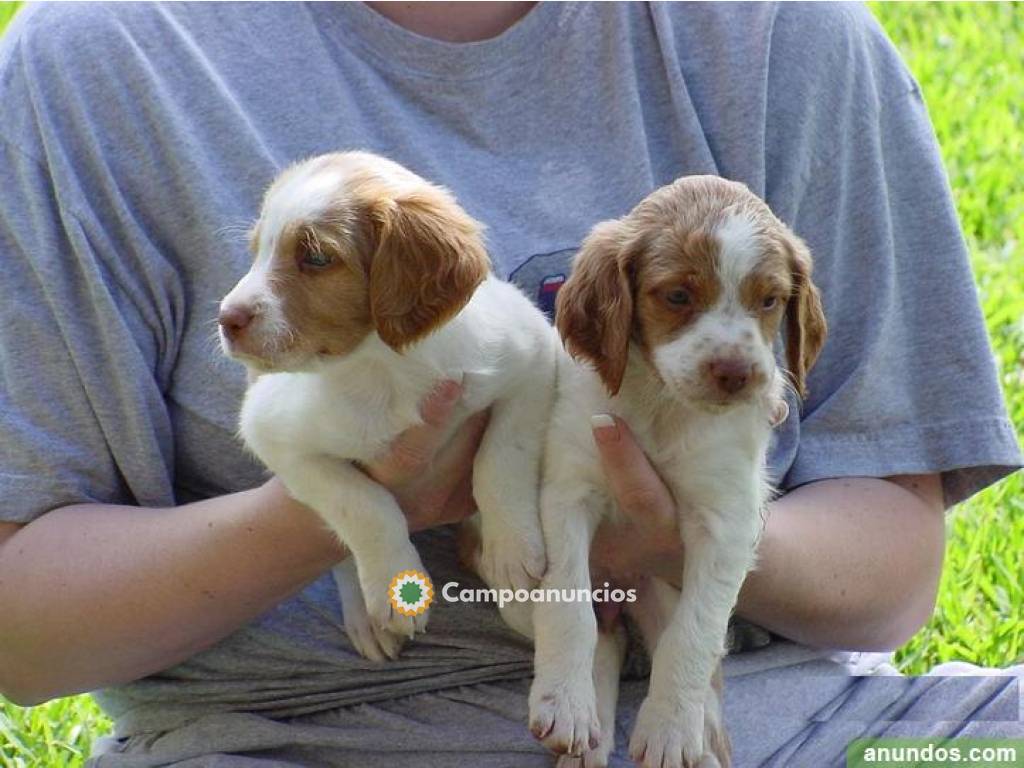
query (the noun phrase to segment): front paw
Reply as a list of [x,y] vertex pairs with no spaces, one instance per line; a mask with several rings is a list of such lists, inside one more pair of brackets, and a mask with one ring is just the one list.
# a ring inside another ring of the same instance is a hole
[[547,564],[544,543],[539,527],[518,530],[510,526],[484,522],[480,558],[480,575],[494,589],[532,590],[539,583],[544,574]]
[[[645,768],[698,768],[698,766],[717,765],[717,761],[712,763],[706,762],[703,746],[704,715],[702,705],[685,705],[681,707],[667,706],[648,697],[640,708],[629,745],[630,758]],[[708,759],[714,759],[713,755],[707,754]]]
[[405,637],[378,626],[365,612],[360,615],[351,616],[347,610],[344,617],[344,628],[352,646],[360,655],[372,661],[383,662],[389,660],[396,660],[399,656]]
[[[410,638],[426,630],[429,612],[427,606],[433,600],[432,587],[418,555],[412,547],[405,556],[388,560],[386,566],[370,570],[365,576],[360,572],[360,579],[370,619],[378,630],[403,638]],[[415,578],[407,578],[408,574],[415,574]]]
[[578,756],[598,748],[600,741],[600,726],[596,712],[595,693],[590,679],[577,681],[562,680],[549,683],[536,679],[530,691],[530,714],[529,727],[534,736],[555,753]]
[[604,735],[600,743],[595,749],[585,750],[582,756],[566,755],[561,755],[556,762],[556,768],[607,768],[613,744],[606,745]]

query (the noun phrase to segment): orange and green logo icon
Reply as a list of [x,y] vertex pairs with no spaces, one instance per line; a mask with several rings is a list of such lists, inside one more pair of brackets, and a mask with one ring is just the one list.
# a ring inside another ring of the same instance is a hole
[[394,609],[402,615],[412,617],[424,613],[433,601],[434,591],[430,578],[424,573],[413,570],[399,572],[391,581],[389,587],[389,599]]

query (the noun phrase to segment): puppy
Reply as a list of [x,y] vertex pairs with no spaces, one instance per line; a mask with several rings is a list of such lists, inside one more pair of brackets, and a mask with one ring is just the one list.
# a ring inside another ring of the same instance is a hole
[[[597,524],[617,514],[591,435],[591,417],[607,427],[613,413],[626,421],[677,500],[685,559],[680,592],[662,582],[650,582],[627,608],[639,626],[653,657],[649,693],[638,714],[629,747],[631,758],[651,768],[728,765],[730,752],[721,721],[719,664],[728,621],[743,579],[751,566],[770,490],[765,477],[765,461],[772,425],[785,417],[782,376],[773,356],[773,342],[784,325],[788,374],[796,394],[804,395],[806,377],[823,344],[827,330],[818,291],[811,281],[811,257],[805,245],[742,185],[711,176],[685,177],[654,192],[623,218],[598,224],[587,238],[558,297],[556,323],[570,356],[559,359],[558,388],[545,455],[540,510],[549,563],[542,589],[584,589],[590,587],[589,548]],[[530,730],[554,751],[580,756],[586,766],[604,766],[613,745],[615,700],[622,640],[616,630],[599,632],[592,606],[581,603],[537,603],[534,607],[536,667],[530,698]]]
[[389,583],[402,571],[425,571],[393,495],[362,472],[358,464],[380,456],[399,433],[420,422],[419,403],[443,380],[461,380],[464,391],[450,425],[452,432],[473,412],[491,408],[490,420],[473,466],[474,495],[480,511],[480,570],[492,587],[530,588],[542,574],[546,562],[537,509],[541,451],[553,393],[557,338],[542,314],[516,288],[493,277],[479,226],[446,191],[386,158],[359,152],[325,154],[290,167],[270,186],[251,236],[252,268],[222,301],[218,322],[225,353],[248,366],[251,381],[240,414],[240,431],[246,445],[282,480],[292,496],[317,512],[353,555],[336,572],[348,633],[356,649],[373,660],[396,656],[401,640],[425,629],[427,613],[411,616],[395,611],[389,599]]

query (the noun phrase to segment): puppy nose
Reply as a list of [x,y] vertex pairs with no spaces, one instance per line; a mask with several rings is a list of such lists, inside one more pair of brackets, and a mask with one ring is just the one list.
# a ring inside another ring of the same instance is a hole
[[747,384],[752,374],[752,366],[748,361],[738,358],[714,359],[710,365],[710,374],[717,387],[726,393],[731,395],[740,392]]
[[250,309],[242,306],[231,306],[220,309],[218,320],[219,324],[229,338],[234,338],[240,334],[252,321],[254,314]]

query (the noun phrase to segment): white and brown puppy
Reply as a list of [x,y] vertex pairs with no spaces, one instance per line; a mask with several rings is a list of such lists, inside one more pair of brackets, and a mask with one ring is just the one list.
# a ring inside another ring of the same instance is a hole
[[491,417],[474,465],[473,490],[481,515],[480,569],[492,586],[530,588],[543,572],[546,562],[537,509],[541,450],[553,393],[557,338],[542,314],[514,287],[493,277],[479,226],[448,193],[394,162],[366,152],[326,154],[289,167],[269,188],[250,240],[255,263],[220,305],[220,336],[226,353],[248,366],[253,382],[244,399],[239,425],[246,445],[281,479],[293,497],[315,510],[353,553],[338,572],[348,634],[359,651],[372,658],[395,657],[401,639],[425,628],[426,614],[412,617],[395,612],[388,598],[389,583],[399,571],[425,571],[398,504],[389,492],[365,475],[357,465],[380,456],[399,433],[420,422],[419,403],[443,380],[461,380],[464,391],[450,427],[453,433],[471,413],[490,408]]
[[[579,590],[590,586],[588,555],[592,536],[601,519],[617,515],[592,439],[591,415],[615,414],[627,421],[677,502],[685,559],[680,592],[658,582],[627,607],[637,620],[654,659],[649,693],[638,713],[629,754],[645,767],[674,768],[728,764],[729,758],[717,694],[712,686],[737,592],[752,563],[770,490],[765,478],[765,461],[772,424],[777,421],[784,383],[773,353],[773,342],[784,325],[788,374],[796,391],[803,396],[806,376],[824,343],[826,327],[818,292],[811,280],[811,258],[805,245],[744,185],[709,176],[685,177],[653,193],[622,219],[599,223],[588,237],[557,300],[557,326],[574,361],[565,356],[559,361],[558,390],[547,444],[540,513],[550,562],[542,587]],[[615,637],[599,634],[591,606],[578,603],[538,603],[534,608],[536,667],[530,702],[531,730],[555,751],[580,755],[587,766],[603,765],[612,746],[618,653]]]

